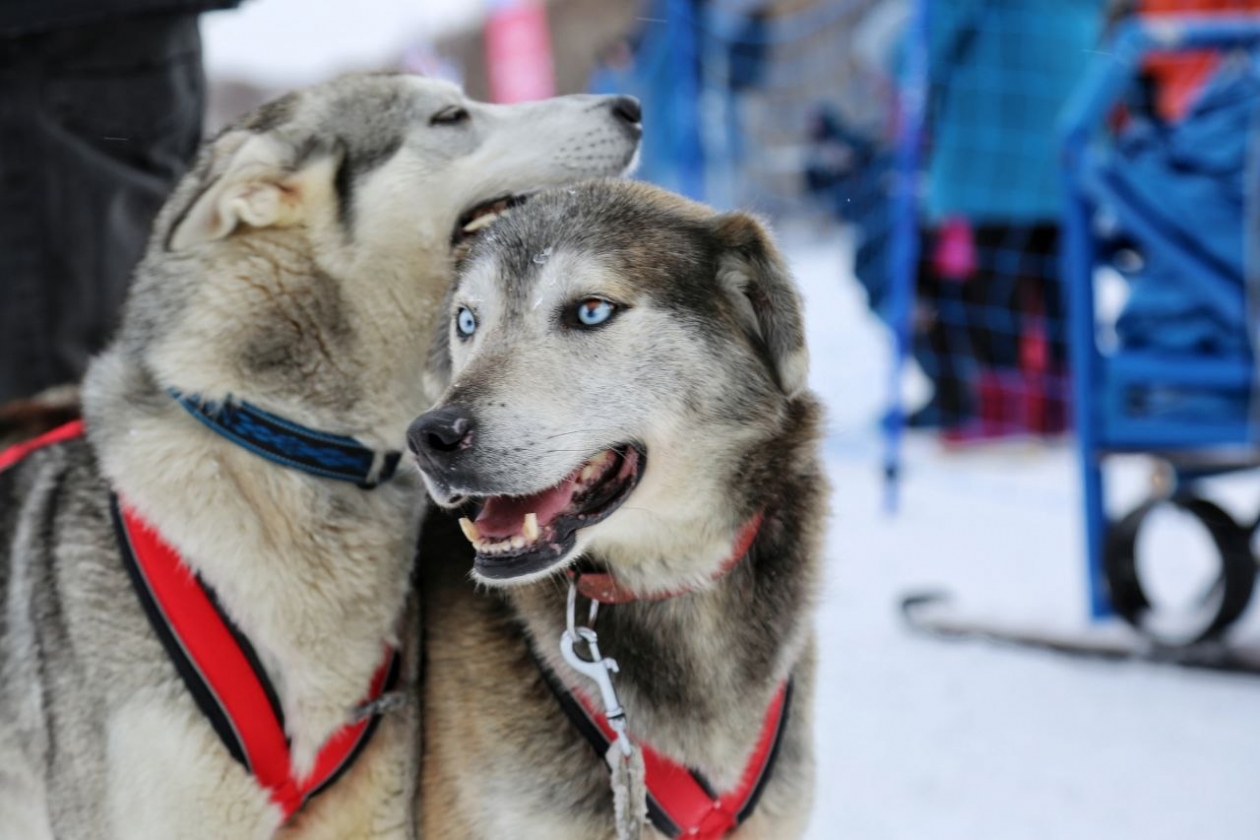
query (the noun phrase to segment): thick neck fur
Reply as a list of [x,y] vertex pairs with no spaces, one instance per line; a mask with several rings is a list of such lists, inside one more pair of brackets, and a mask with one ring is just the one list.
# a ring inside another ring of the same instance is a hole
[[[703,590],[661,601],[602,606],[596,626],[602,653],[616,659],[621,669],[613,678],[633,735],[687,766],[702,770],[721,790],[735,785],[754,745],[773,694],[794,669],[808,641],[820,577],[820,543],[824,522],[812,521],[826,487],[815,453],[819,409],[812,396],[794,399],[784,431],[755,450],[739,471],[738,486],[732,487],[745,511],[766,510],[765,520],[747,557],[724,577]],[[570,669],[559,655],[558,642],[565,625],[566,589],[552,580],[509,591],[511,600],[538,653],[569,687],[596,698],[594,685]]]
[[[200,383],[174,378],[182,357],[194,365],[198,347],[181,346],[179,336],[161,335],[156,342],[136,341],[135,324],[116,346],[95,361],[85,384],[85,417],[105,475],[119,495],[179,551],[186,563],[216,592],[224,609],[255,646],[281,698],[298,773],[309,769],[325,739],[348,720],[349,712],[363,697],[388,644],[398,645],[421,509],[419,481],[407,470],[372,492],[270,463],[203,427],[164,392],[168,385],[197,391]],[[308,378],[270,383],[244,375],[224,390],[324,431],[344,432],[344,409],[334,403],[302,403],[302,394],[337,394],[343,375],[355,378],[354,404],[363,406],[361,439],[369,445],[402,448],[407,421],[425,406],[417,384],[412,395],[399,394],[401,374],[388,368],[404,361],[392,353],[416,348],[412,359],[419,358],[424,336],[410,338],[383,317],[367,335],[361,322],[329,326],[326,317],[344,318],[344,307],[312,312],[310,323],[275,325],[277,330],[289,328],[336,354],[336,341],[346,341],[342,356],[294,367],[292,375]],[[296,284],[257,275],[235,293],[276,299]],[[201,351],[216,366],[231,349],[202,340]],[[141,356],[139,347],[165,346],[161,360]],[[224,368],[201,366],[201,374],[213,380]],[[205,394],[212,399],[226,396],[218,390]],[[379,369],[355,371],[375,361]]]

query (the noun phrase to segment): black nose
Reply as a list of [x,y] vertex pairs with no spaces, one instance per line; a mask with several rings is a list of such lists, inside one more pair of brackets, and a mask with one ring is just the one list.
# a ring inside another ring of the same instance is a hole
[[420,415],[409,427],[407,436],[410,448],[414,454],[428,461],[469,447],[472,442],[474,424],[470,412],[458,406],[448,406]]
[[612,103],[613,113],[619,118],[632,125],[639,125],[642,120],[642,109],[638,98],[627,96],[617,96]]

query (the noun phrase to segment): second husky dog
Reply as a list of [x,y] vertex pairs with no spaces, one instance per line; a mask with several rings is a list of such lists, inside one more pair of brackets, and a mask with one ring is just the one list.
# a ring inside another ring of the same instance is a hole
[[[118,339],[91,367],[84,388],[85,439],[69,429],[58,443],[0,465],[0,837],[10,840],[349,838],[407,838],[415,835],[416,696],[419,638],[409,585],[422,496],[414,474],[386,483],[403,446],[406,424],[430,402],[412,360],[427,349],[457,248],[524,193],[587,175],[620,173],[637,153],[638,103],[621,97],[575,97],[508,107],[469,102],[454,85],[397,74],[345,77],[267,105],[208,143],[161,213],[135,279]],[[397,695],[386,686],[399,669]]]
[[[608,182],[550,191],[478,241],[452,292],[448,325],[435,348],[434,368],[451,382],[442,400],[409,429],[410,444],[433,498],[444,507],[469,509],[462,540],[452,518],[430,517],[422,535],[426,644],[423,792],[425,834],[433,838],[585,840],[632,835],[638,759],[622,757],[619,727],[641,746],[650,822],[663,837],[790,839],[803,831],[812,798],[812,622],[826,494],[817,449],[820,407],[806,388],[807,361],[799,297],[767,233],[744,214],[722,215],[649,186]],[[606,757],[625,800],[618,828]],[[603,603],[590,625],[589,601]],[[620,663],[615,674],[599,654]]]

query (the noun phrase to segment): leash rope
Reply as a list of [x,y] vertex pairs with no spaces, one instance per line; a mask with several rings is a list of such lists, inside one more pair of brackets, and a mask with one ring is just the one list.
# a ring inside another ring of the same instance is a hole
[[[617,744],[618,733],[590,700],[579,692],[569,690],[555,673],[547,666],[529,642],[528,649],[545,683],[571,724],[610,770],[615,808],[619,800],[629,803],[645,801],[648,820],[660,833],[670,838],[693,838],[697,840],[721,840],[751,816],[773,774],[791,712],[793,686],[790,678],[779,688],[767,709],[756,745],[736,787],[720,794],[700,772],[688,768],[657,752],[648,745],[632,741],[633,755],[627,758]],[[643,779],[641,787],[636,788],[637,776],[630,774],[617,776],[619,764],[642,761]],[[615,814],[621,832],[621,816]]]

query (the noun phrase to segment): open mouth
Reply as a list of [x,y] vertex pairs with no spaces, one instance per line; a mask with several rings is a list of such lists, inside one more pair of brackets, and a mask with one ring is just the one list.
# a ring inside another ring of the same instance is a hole
[[480,232],[494,224],[497,220],[510,213],[513,208],[527,201],[527,196],[522,194],[502,196],[476,205],[462,213],[459,217],[451,236],[451,244],[453,249],[465,248]]
[[605,450],[583,463],[557,485],[527,496],[487,496],[474,499],[481,507],[476,519],[462,518],[459,525],[476,550],[474,565],[478,574],[484,579],[507,580],[547,570],[556,564],[573,549],[578,531],[604,520],[622,505],[637,485],[646,464],[646,455],[636,446],[625,445]]

